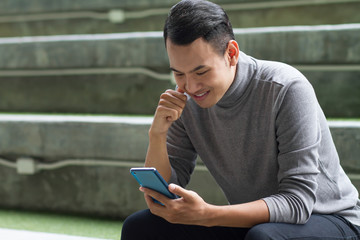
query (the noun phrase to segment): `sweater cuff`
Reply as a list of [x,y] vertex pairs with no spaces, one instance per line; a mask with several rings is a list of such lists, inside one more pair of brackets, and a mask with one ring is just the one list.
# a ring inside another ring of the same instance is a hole
[[276,222],[276,214],[275,210],[274,210],[276,206],[275,207],[276,203],[275,205],[273,198],[269,197],[261,199],[266,203],[268,208],[270,217],[269,222]]

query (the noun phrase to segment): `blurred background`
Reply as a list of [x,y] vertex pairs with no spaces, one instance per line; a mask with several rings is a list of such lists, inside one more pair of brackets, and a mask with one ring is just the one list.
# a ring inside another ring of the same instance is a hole
[[[129,168],[143,165],[147,146],[147,134],[160,94],[168,88],[174,88],[162,35],[162,28],[170,7],[179,1],[171,0],[1,0],[0,5],[0,228],[16,229],[109,239],[119,239],[123,219],[133,212],[146,207],[137,183],[129,174]],[[216,0],[229,14],[241,50],[256,58],[285,62],[299,69],[311,82],[327,118],[341,159],[341,164],[355,185],[360,188],[360,0]],[[216,185],[199,159],[197,168],[188,188],[197,191],[206,201],[216,204],[227,204],[221,190],[208,191]]]

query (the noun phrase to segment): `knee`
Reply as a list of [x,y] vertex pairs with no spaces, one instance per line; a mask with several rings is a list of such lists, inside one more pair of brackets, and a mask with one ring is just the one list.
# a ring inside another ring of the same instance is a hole
[[270,240],[274,239],[271,235],[271,231],[272,230],[268,229],[268,225],[266,223],[264,224],[260,224],[253,227],[249,230],[245,238],[245,240]]
[[135,239],[134,233],[136,232],[136,220],[134,216],[133,215],[135,214],[128,216],[125,220],[122,227],[121,234],[121,240],[128,240]]
[[147,210],[143,210],[135,213],[126,218],[123,224],[121,234],[121,240],[129,240],[142,239],[146,239],[146,235],[142,236],[142,234],[144,234],[148,235],[149,233],[147,227],[148,226],[150,225],[148,220],[147,219]]

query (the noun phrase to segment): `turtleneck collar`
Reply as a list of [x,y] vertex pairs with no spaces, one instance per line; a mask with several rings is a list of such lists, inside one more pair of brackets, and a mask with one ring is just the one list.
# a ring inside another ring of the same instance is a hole
[[219,101],[216,106],[223,108],[227,108],[232,106],[240,100],[243,96],[256,70],[256,65],[255,61],[244,53],[240,51],[235,77],[233,82],[222,98]]

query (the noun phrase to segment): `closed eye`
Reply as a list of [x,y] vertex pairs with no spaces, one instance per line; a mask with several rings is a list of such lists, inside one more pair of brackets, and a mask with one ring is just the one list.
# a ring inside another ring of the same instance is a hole
[[200,76],[203,75],[209,71],[210,70],[208,70],[201,72],[197,72],[196,74]]

